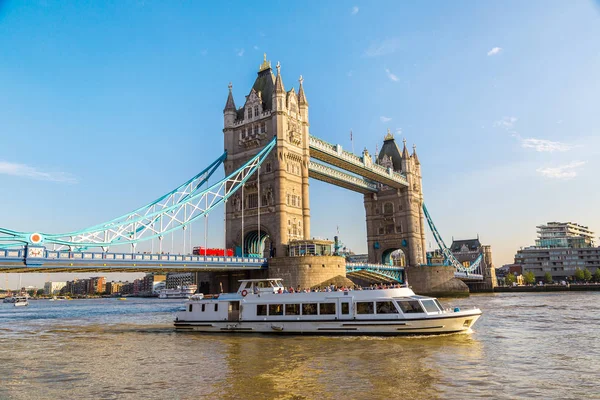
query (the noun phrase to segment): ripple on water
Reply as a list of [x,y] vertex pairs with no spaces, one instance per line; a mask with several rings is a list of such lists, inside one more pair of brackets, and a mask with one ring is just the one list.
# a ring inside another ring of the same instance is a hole
[[445,299],[446,305],[462,307],[480,306],[484,313],[471,333],[458,335],[401,337],[275,337],[255,335],[206,335],[175,332],[172,325],[174,314],[182,302],[139,299],[118,303],[110,299],[63,302],[37,302],[22,313],[0,307],[0,373],[3,399],[60,398],[134,399],[141,398],[323,398],[380,398],[459,399],[484,397],[498,399],[535,398],[598,398],[595,382],[590,372],[600,370],[600,346],[596,328],[600,318],[600,293],[579,293],[562,296],[554,294],[513,294],[479,295],[466,299]]

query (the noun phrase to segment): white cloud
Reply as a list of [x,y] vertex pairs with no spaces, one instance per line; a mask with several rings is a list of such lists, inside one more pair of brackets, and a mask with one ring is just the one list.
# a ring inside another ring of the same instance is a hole
[[563,152],[571,150],[575,146],[565,143],[559,142],[542,139],[530,138],[519,138],[521,142],[521,146],[524,148],[532,148],[539,152]]
[[391,71],[387,68],[385,68],[385,71],[389,79],[395,82],[397,82],[399,79],[395,74],[391,73]]
[[259,47],[256,45],[254,45],[253,48],[255,50],[259,50]]
[[243,57],[242,56],[244,55],[245,49],[241,48],[243,49],[236,49],[236,52],[237,56]]
[[512,117],[504,117],[503,119],[494,122],[494,126],[497,127],[501,127],[506,129],[509,130],[513,128],[518,119],[515,117],[510,116]]
[[348,71],[347,75],[348,77],[352,77],[353,76],[353,72],[352,71]]
[[380,121],[384,123],[388,122],[392,120],[392,118],[384,116],[380,116]]
[[33,167],[23,164],[13,163],[4,161],[0,161],[0,174],[8,175],[27,178],[38,180],[57,182],[74,184],[78,182],[76,178],[70,174],[62,172],[46,172],[40,171]]
[[402,134],[402,130],[401,128],[397,128],[396,130],[396,134],[400,135]]
[[548,178],[561,179],[571,179],[577,176],[577,169],[583,166],[587,162],[581,161],[575,161],[568,164],[556,167],[538,168],[536,171],[543,176]]
[[364,56],[369,57],[375,57],[390,54],[394,52],[399,48],[400,44],[400,40],[397,38],[393,38],[389,39],[386,39],[382,41],[376,43],[372,43],[370,47],[365,51]]
[[503,51],[503,49],[499,47],[495,47],[486,53],[488,54],[486,55],[491,56],[496,55]]
[[355,6],[352,9],[351,13],[352,15],[356,15],[359,11],[359,7]]

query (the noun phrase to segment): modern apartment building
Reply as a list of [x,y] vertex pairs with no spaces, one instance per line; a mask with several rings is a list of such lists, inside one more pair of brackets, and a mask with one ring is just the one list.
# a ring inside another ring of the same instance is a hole
[[60,290],[64,287],[65,287],[67,283],[65,282],[54,282],[48,281],[50,282],[45,282],[44,287],[44,294],[47,295],[54,295],[60,293]]
[[568,247],[573,248],[590,247],[594,247],[594,232],[588,229],[588,227],[569,222],[565,223],[553,222],[549,222],[545,225],[541,225],[537,226],[538,239],[536,241],[536,247],[548,247],[552,248],[557,247]]
[[574,275],[577,268],[582,269],[586,268],[593,274],[600,265],[600,247],[594,247],[594,233],[584,226],[569,222],[565,223],[551,222],[538,226],[538,236],[535,246],[527,247],[516,252],[514,265],[522,267],[522,273],[533,272],[538,279],[542,278],[548,271],[552,276],[553,280],[565,280]]

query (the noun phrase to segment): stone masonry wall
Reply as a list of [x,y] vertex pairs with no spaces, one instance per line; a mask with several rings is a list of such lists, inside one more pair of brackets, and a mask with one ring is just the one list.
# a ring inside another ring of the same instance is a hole
[[459,279],[454,277],[454,267],[450,266],[421,266],[417,267],[407,267],[405,270],[407,282],[408,284],[416,294],[425,295],[436,297],[457,297],[469,295],[469,289],[467,285]]
[[302,288],[308,288],[319,284],[324,281],[339,275],[346,276],[346,263],[344,257],[332,256],[302,256],[300,257],[282,257],[272,258],[268,260],[268,264],[269,278],[283,278],[283,284],[287,287],[291,286],[295,288],[299,285]]

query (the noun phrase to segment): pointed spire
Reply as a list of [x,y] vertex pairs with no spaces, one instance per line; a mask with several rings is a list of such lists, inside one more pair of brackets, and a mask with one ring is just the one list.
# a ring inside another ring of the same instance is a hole
[[403,142],[403,150],[402,155],[403,159],[408,160],[410,156],[408,151],[407,148],[406,144],[406,140],[404,137]]
[[307,102],[303,87],[303,79],[302,75],[300,75],[299,80],[300,86],[299,84],[298,101],[299,105],[304,105],[308,106],[308,102]]
[[231,110],[236,111],[235,103],[233,98],[232,91],[232,83],[230,82],[228,86],[229,90],[229,92],[226,104],[224,111],[229,111]]
[[259,73],[265,70],[267,70],[271,69],[271,65],[270,61],[267,61],[267,56],[265,52],[264,54],[263,62],[259,67]]
[[416,146],[417,145],[413,144],[413,152],[412,157],[415,163],[415,164],[419,165],[420,163],[420,162],[417,155],[416,150]]
[[277,62],[276,69],[277,69],[277,73],[275,85],[275,92],[278,93],[285,93],[285,91],[282,80],[280,72],[280,64],[281,63]]
[[394,140],[394,137],[389,128],[387,129],[387,133],[384,139],[385,140],[383,141]]

